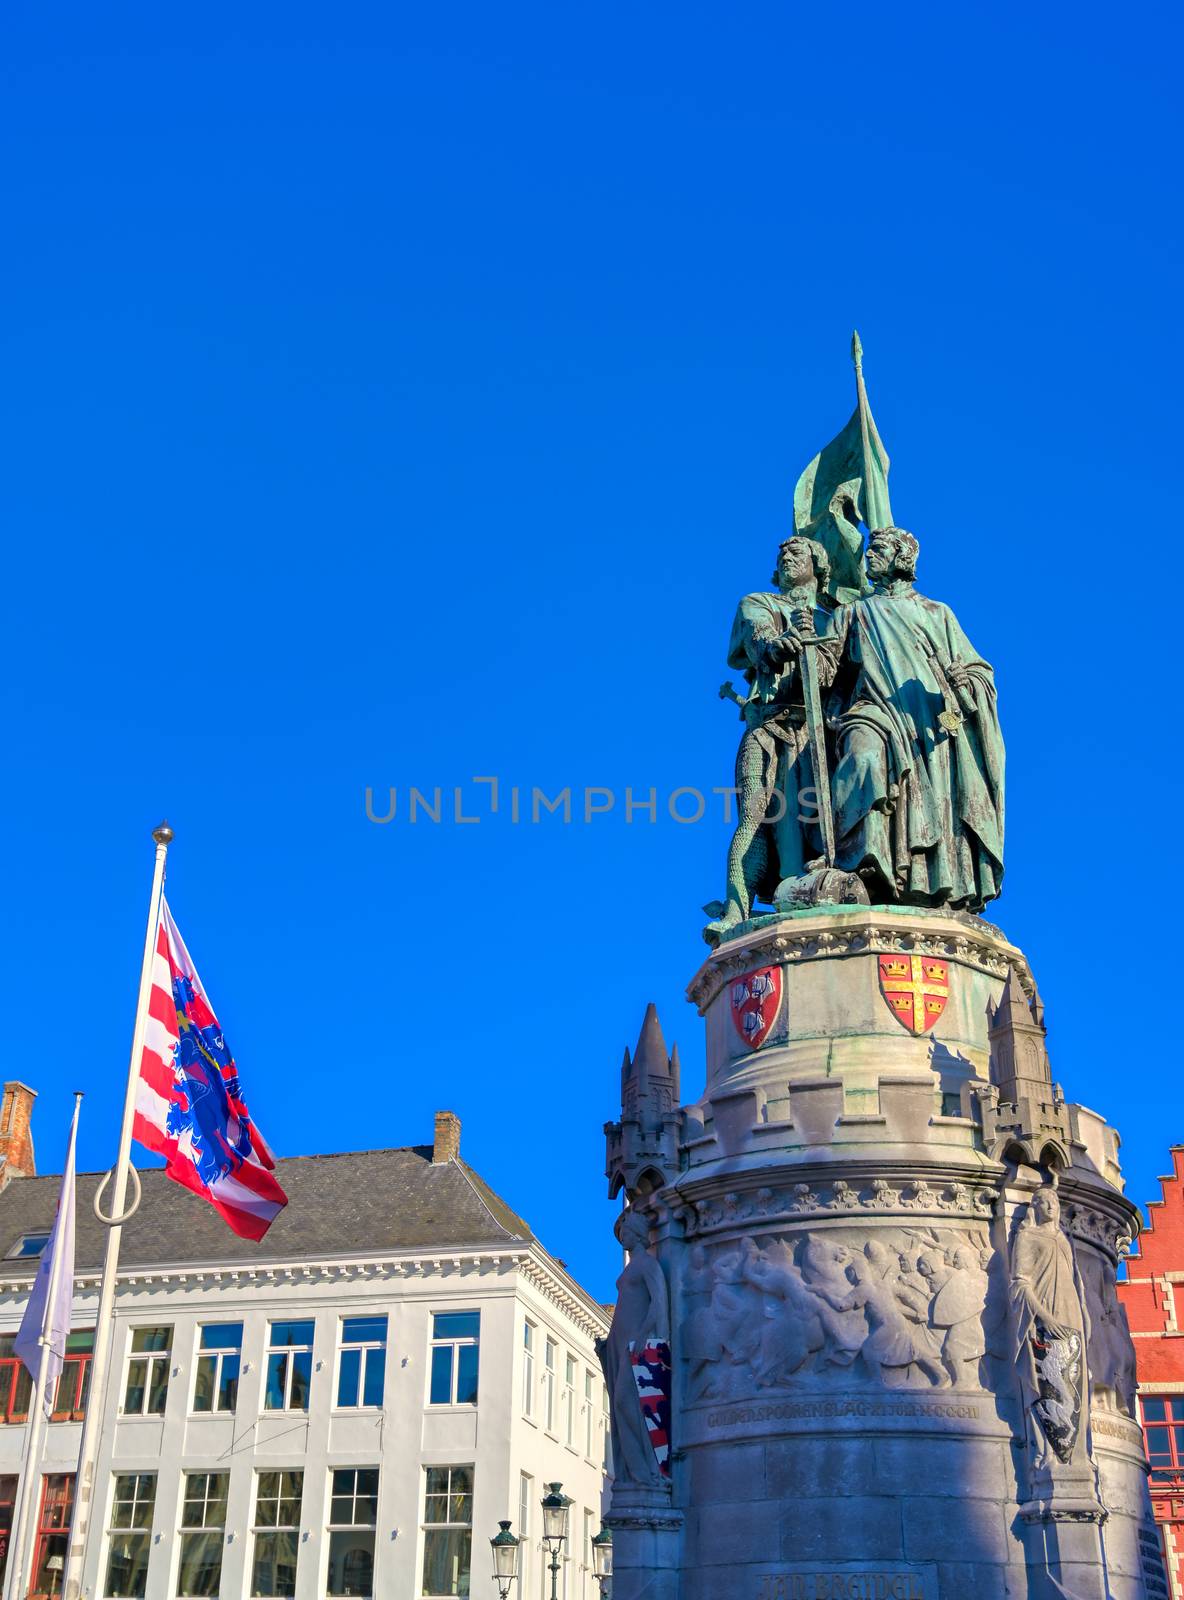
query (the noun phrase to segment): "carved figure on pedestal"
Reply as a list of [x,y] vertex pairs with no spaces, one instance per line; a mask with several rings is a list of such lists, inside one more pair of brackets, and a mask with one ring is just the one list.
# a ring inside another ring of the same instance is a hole
[[928,1300],[899,1281],[897,1257],[875,1238],[865,1245],[863,1257],[853,1256],[850,1270],[856,1284],[840,1309],[863,1308],[870,1332],[860,1354],[869,1375],[895,1387],[908,1385],[913,1367],[938,1386],[948,1381],[937,1357],[936,1341],[927,1325]]
[[1128,1416],[1135,1417],[1136,1374],[1135,1354],[1125,1308],[1120,1304],[1116,1290],[1116,1270],[1110,1258],[1085,1246],[1078,1246],[1074,1252],[1083,1289],[1088,1328],[1087,1359],[1092,1393]]
[[936,1251],[925,1251],[918,1260],[918,1272],[930,1281],[934,1294],[931,1310],[931,1321],[941,1340],[941,1359],[953,1385],[978,1384],[980,1376],[980,1362],[986,1351],[983,1317],[988,1287],[987,1273],[981,1267],[979,1250],[967,1245],[954,1249],[952,1265]]
[[852,1254],[847,1247],[823,1236],[807,1236],[801,1249],[801,1270],[804,1281],[822,1303],[820,1313],[827,1336],[827,1344],[818,1359],[817,1366],[849,1367],[858,1355],[867,1337],[867,1320],[860,1308],[842,1309],[851,1291],[851,1279],[848,1272]]
[[681,1354],[687,1365],[687,1383],[690,1396],[697,1398],[707,1398],[718,1394],[717,1370],[724,1353],[724,1347],[712,1302],[715,1288],[715,1274],[702,1244],[692,1247],[684,1288],[684,1295],[687,1311],[682,1324]]
[[764,1308],[760,1348],[753,1371],[760,1386],[774,1385],[795,1372],[827,1342],[820,1314],[822,1306],[806,1285],[794,1262],[791,1248],[784,1241],[774,1241],[764,1255],[754,1255],[747,1265],[747,1276],[768,1298]]
[[1027,1414],[1034,1429],[1035,1466],[1039,1470],[1047,1465],[1048,1448],[1063,1463],[1071,1461],[1080,1430],[1085,1381],[1086,1323],[1080,1283],[1070,1243],[1061,1226],[1059,1198],[1051,1187],[1038,1190],[1030,1202],[1028,1219],[1019,1227],[1011,1252],[1010,1283],[1017,1338],[1016,1359]]
[[615,1234],[630,1258],[617,1281],[617,1302],[608,1336],[597,1344],[610,1400],[610,1424],[615,1483],[652,1488],[665,1487],[668,1481],[663,1475],[642,1404],[635,1369],[638,1356],[646,1349],[663,1346],[669,1351],[670,1333],[669,1297],[662,1269],[648,1249],[650,1225],[642,1214],[627,1209],[616,1222]]

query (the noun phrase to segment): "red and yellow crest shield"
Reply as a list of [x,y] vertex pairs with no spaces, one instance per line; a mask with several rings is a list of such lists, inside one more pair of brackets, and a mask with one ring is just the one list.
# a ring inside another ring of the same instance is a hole
[[900,1022],[913,1033],[918,1035],[928,1032],[942,1016],[949,996],[949,967],[946,961],[914,954],[886,954],[879,956],[879,974],[881,990],[887,1003]]
[[733,1022],[741,1038],[749,1048],[755,1050],[764,1043],[776,1020],[782,993],[782,974],[779,967],[766,967],[751,971],[734,980],[731,985],[731,1013]]

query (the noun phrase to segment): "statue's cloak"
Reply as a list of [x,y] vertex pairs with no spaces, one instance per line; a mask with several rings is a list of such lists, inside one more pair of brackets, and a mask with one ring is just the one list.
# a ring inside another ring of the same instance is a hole
[[[872,863],[905,900],[977,907],[1000,893],[1003,871],[1004,799],[1004,755],[993,670],[977,653],[947,606],[922,596],[910,588],[899,594],[876,594],[838,610],[829,647],[841,653],[840,709],[833,791],[839,867],[852,871]],[[956,735],[944,731],[938,718],[949,709],[932,653],[944,664],[956,657],[967,667],[975,703]]]

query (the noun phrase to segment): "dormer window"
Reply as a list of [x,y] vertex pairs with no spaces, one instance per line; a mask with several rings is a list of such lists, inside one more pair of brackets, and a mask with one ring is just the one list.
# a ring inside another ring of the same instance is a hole
[[9,1250],[8,1254],[9,1258],[27,1258],[40,1256],[50,1238],[50,1232],[41,1232],[22,1235]]

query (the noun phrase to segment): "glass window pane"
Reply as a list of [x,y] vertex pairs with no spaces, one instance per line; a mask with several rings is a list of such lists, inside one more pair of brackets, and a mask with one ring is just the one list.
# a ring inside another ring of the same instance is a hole
[[383,1404],[384,1390],[385,1350],[377,1347],[366,1351],[364,1388],[362,1402],[365,1406],[378,1407]]
[[92,1353],[94,1346],[95,1329],[88,1330],[77,1330],[67,1335],[66,1354],[83,1353]]
[[430,1404],[450,1404],[452,1397],[452,1346],[435,1346],[432,1351],[430,1393]]
[[426,1489],[428,1494],[447,1494],[450,1482],[449,1468],[429,1467],[426,1470]]
[[1176,1457],[1177,1461],[1184,1462],[1184,1426],[1177,1425],[1172,1428]]
[[353,1494],[356,1482],[356,1469],[334,1469],[332,1480],[332,1491],[335,1496]]
[[457,1466],[450,1469],[450,1488],[453,1493],[464,1493],[471,1494],[473,1487],[473,1466]]
[[258,1535],[256,1543],[251,1592],[252,1596],[277,1597],[293,1597],[296,1592],[296,1576],[300,1534],[296,1532],[280,1532]]
[[307,1410],[311,1380],[312,1361],[311,1350],[296,1350],[291,1354],[292,1370],[290,1387],[289,1410]]
[[480,1312],[460,1312],[458,1313],[438,1313],[433,1316],[433,1338],[440,1339],[475,1338],[479,1336]]
[[374,1317],[356,1317],[343,1319],[342,1330],[342,1342],[385,1342],[387,1334],[387,1319],[384,1315]]
[[208,1412],[213,1409],[216,1373],[216,1357],[203,1356],[198,1359],[193,1405],[194,1412]]
[[215,1597],[219,1595],[223,1536],[220,1530],[181,1534],[181,1552],[177,1595],[187,1600],[191,1597]]
[[337,1404],[341,1407],[352,1407],[358,1405],[358,1399],[361,1353],[356,1349],[342,1349],[340,1359]]
[[116,1533],[110,1541],[106,1583],[104,1594],[114,1600],[142,1600],[146,1592],[148,1564],[150,1549],[150,1535],[146,1533]]
[[330,1533],[327,1591],[329,1596],[373,1596],[374,1531],[348,1531]]
[[124,1408],[126,1412],[138,1414],[143,1411],[147,1363],[142,1360],[134,1360],[129,1363],[127,1384],[125,1393]]
[[241,1348],[242,1340],[242,1323],[202,1325],[200,1342],[203,1349],[218,1349],[237,1350]]
[[169,1367],[167,1358],[156,1360],[150,1363],[150,1377],[147,1409],[150,1414],[163,1415],[167,1396]]
[[138,1352],[151,1351],[168,1351],[171,1347],[171,1325],[133,1329],[131,1350]]
[[219,1411],[232,1411],[236,1408],[240,1361],[240,1356],[236,1353],[223,1356],[221,1364],[221,1376],[217,1403]]
[[311,1319],[291,1322],[276,1322],[271,1324],[269,1343],[272,1349],[300,1346],[312,1346],[314,1323]]
[[1147,1447],[1149,1460],[1153,1463],[1170,1463],[1171,1455],[1169,1441],[1169,1429],[1165,1426],[1155,1426],[1146,1428]]
[[330,1507],[330,1523],[337,1525],[351,1525],[353,1521],[353,1508],[354,1504],[353,1495],[347,1496],[335,1496],[331,1498]]
[[360,1495],[376,1496],[378,1492],[379,1473],[378,1469],[357,1469],[357,1488],[356,1492]]
[[1163,1421],[1166,1414],[1165,1401],[1161,1399],[1146,1398],[1142,1402],[1143,1415],[1146,1421]]
[[424,1537],[424,1562],[422,1595],[427,1596],[468,1596],[471,1541],[470,1530],[428,1529]]
[[268,1356],[265,1396],[265,1410],[283,1410],[285,1401],[284,1392],[287,1362],[288,1358],[286,1354],[274,1354]]
[[458,1358],[457,1399],[458,1403],[475,1404],[477,1400],[478,1378],[478,1361],[479,1347],[475,1345],[463,1345],[458,1348]]

